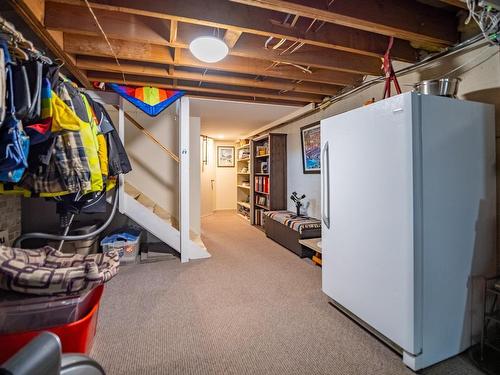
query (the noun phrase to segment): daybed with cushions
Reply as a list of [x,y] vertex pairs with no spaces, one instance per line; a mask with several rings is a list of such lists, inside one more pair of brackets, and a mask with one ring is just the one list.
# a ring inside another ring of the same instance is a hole
[[299,243],[299,239],[316,238],[321,237],[321,222],[317,219],[305,216],[298,216],[292,212],[288,211],[268,211],[264,213],[264,222],[265,232],[267,236],[298,255],[302,258],[307,257],[312,257],[315,252]]

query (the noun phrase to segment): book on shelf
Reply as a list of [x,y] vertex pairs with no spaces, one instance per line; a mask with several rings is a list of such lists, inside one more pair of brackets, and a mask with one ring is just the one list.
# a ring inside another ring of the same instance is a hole
[[255,209],[254,213],[255,223],[257,225],[263,226],[264,224],[264,214],[265,210],[261,209]]
[[255,190],[258,192],[265,193],[269,193],[269,176],[255,176]]

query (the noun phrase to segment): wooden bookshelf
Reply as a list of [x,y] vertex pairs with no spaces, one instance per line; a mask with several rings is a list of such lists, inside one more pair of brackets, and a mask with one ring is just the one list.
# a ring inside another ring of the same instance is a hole
[[236,144],[236,161],[237,175],[236,180],[237,190],[237,209],[238,215],[244,218],[250,222],[251,218],[251,205],[252,195],[251,191],[252,187],[251,182],[251,145],[249,140],[244,140]]
[[253,139],[251,143],[252,166],[251,181],[252,186],[251,223],[261,228],[263,224],[262,215],[262,211],[287,209],[287,175],[286,134],[274,133],[270,133]]

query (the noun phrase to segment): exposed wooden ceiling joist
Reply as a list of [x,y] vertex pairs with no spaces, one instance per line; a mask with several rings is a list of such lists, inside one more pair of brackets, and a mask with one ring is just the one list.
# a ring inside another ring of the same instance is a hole
[[[291,93],[266,92],[258,90],[231,90],[220,88],[213,88],[183,85],[174,85],[168,81],[157,79],[144,80],[139,77],[126,76],[127,84],[140,86],[151,85],[158,87],[183,90],[188,92],[205,93],[210,93],[223,95],[238,96],[250,98],[265,98],[303,103],[315,102],[318,103],[322,101],[322,97],[320,96]],[[106,73],[99,73],[89,72],[89,79],[104,82],[115,82],[120,81],[121,75]]]
[[138,76],[164,78],[177,78],[183,80],[198,82],[205,82],[239,86],[250,88],[282,90],[330,96],[338,92],[342,88],[339,86],[306,82],[295,83],[290,81],[273,79],[259,80],[253,78],[230,75],[224,75],[209,71],[208,72],[202,71],[189,71],[178,69],[175,70],[175,75],[168,72],[166,68],[159,65],[146,65],[138,63],[123,61],[120,68],[115,64],[114,60],[81,56],[76,59],[77,66],[81,69],[90,71],[118,73],[122,70],[125,74]]
[[321,0],[230,0],[237,3],[298,15],[331,23],[385,35],[397,37],[406,40],[425,44],[452,45],[457,41],[457,29],[455,20],[444,11],[418,2],[414,0],[375,0],[367,1],[363,0],[333,1],[328,7],[328,2]]
[[176,20],[171,20],[170,25],[169,36],[169,40],[170,44],[176,43],[177,37],[178,24]]
[[[227,30],[225,36],[229,41],[230,54],[241,57],[246,57],[342,71],[366,75],[381,75],[381,64],[379,58],[368,56],[362,56],[348,52],[305,45],[294,54],[280,54],[282,50],[264,49],[265,37],[249,34],[241,35],[241,31]],[[153,21],[167,22],[163,20],[151,20],[128,14],[119,14],[102,10],[96,12],[108,37],[124,40],[166,45],[187,49],[190,42],[198,36],[206,35],[212,31],[200,25],[184,24],[177,25],[173,20],[176,38],[172,39],[172,31],[170,30],[170,41],[164,37],[169,33],[166,25]],[[86,8],[57,4],[53,4],[47,8],[45,19],[46,26],[51,29],[75,34],[101,36],[93,19]],[[70,17],[61,17],[61,14],[68,14]],[[79,19],[78,23],[73,22],[73,19]],[[238,39],[238,44],[234,45]],[[284,46],[289,46],[291,42]]]
[[[313,73],[306,73],[293,66],[282,66],[270,68],[270,63],[262,60],[243,58],[236,56],[227,56],[224,60],[210,65],[211,70],[215,70],[280,78],[294,80],[301,80],[346,86],[355,84],[361,79],[361,75],[322,69],[315,69]],[[120,59],[149,62],[199,68],[207,68],[206,64],[201,62],[192,56],[188,50],[184,50],[176,52],[178,56],[177,62],[173,60],[168,48],[165,46],[111,39],[114,51]],[[70,34],[64,34],[64,48],[66,52],[78,55],[112,57],[112,54],[104,38]]]
[[271,98],[263,98],[245,97],[229,95],[224,95],[209,93],[200,93],[192,92],[188,95],[192,98],[211,99],[217,100],[218,99],[226,101],[244,102],[253,103],[270,104],[281,105],[294,106],[298,108],[302,108],[307,105],[312,103],[303,103],[291,101],[270,99]]
[[448,5],[450,5],[454,6],[458,8],[464,9],[468,9],[466,4],[465,1],[457,0],[439,0],[439,1]]
[[[341,87],[358,85],[365,75],[381,75],[380,57],[386,50],[389,36],[397,37],[391,53],[395,60],[416,61],[418,51],[411,46],[421,46],[425,49],[440,48],[457,42],[456,15],[451,7],[429,2],[425,4],[415,0],[360,0],[338,1],[314,0],[187,0],[180,1],[130,0],[92,0],[90,4],[94,10],[112,45],[112,50],[101,34],[84,0],[9,0],[13,3],[23,4],[24,12],[30,12],[30,5],[36,5],[35,19],[41,32],[51,37],[74,71],[75,77],[82,76],[88,86],[87,77],[106,82],[120,82],[124,73],[129,84],[148,85],[181,89],[197,95],[292,103],[320,102],[324,97],[337,93]],[[198,36],[213,34],[223,38],[230,48],[230,55],[218,63],[206,64],[195,58],[188,49],[189,43]],[[121,69],[112,58],[114,51],[120,60]],[[438,0],[448,4],[459,0]]]
[[237,30],[226,30],[223,39],[227,46],[231,49],[235,46],[242,34],[242,32]]
[[[348,52],[308,45],[306,44],[291,54],[289,53],[293,48],[286,51],[294,42],[288,41],[282,44],[280,48],[276,49],[270,48],[279,40],[276,40],[269,44],[269,48],[265,48],[266,37],[253,34],[244,34],[239,37],[238,43],[231,49],[230,54],[235,56],[252,58],[315,67],[366,75],[382,75],[380,57],[364,56]],[[207,28],[198,25],[186,24],[180,26],[180,32],[178,40],[178,45],[186,49],[190,41],[199,36],[207,35]]]
[[[383,55],[387,47],[388,41],[387,37],[374,33],[333,24],[324,24],[318,32],[313,28],[307,32],[308,26],[312,20],[301,19],[293,28],[282,24],[283,14],[272,11],[231,3],[225,0],[209,0],[160,1],[148,0],[137,1],[131,0],[98,0],[89,3],[96,10],[106,10],[114,12],[160,19],[175,20],[181,22],[218,28],[229,29],[268,37],[285,38],[289,40],[303,42],[321,47],[336,49],[359,54],[377,57]],[[415,50],[407,41],[396,39],[392,51],[392,56],[398,60],[411,62],[416,61],[417,55]],[[84,0],[52,0],[45,3],[48,11],[55,3],[80,6],[85,6]]]
[[42,21],[44,17],[43,12],[44,8],[43,0],[9,0],[9,2],[12,7],[24,20],[31,29],[32,29],[55,56],[65,62],[65,68],[85,87],[89,88],[91,87],[90,83],[84,73],[76,67],[72,58],[65,53],[57,38],[59,35],[55,35],[46,29]]

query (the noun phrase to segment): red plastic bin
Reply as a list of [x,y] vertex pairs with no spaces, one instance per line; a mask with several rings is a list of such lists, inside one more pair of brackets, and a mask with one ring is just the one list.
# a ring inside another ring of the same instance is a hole
[[75,322],[63,325],[37,330],[13,333],[0,335],[0,364],[4,362],[34,338],[42,332],[48,331],[58,335],[61,341],[63,353],[80,353],[89,354],[92,346],[96,330],[100,300],[105,286],[101,285],[94,289],[90,305],[93,306],[88,314],[83,318]]

